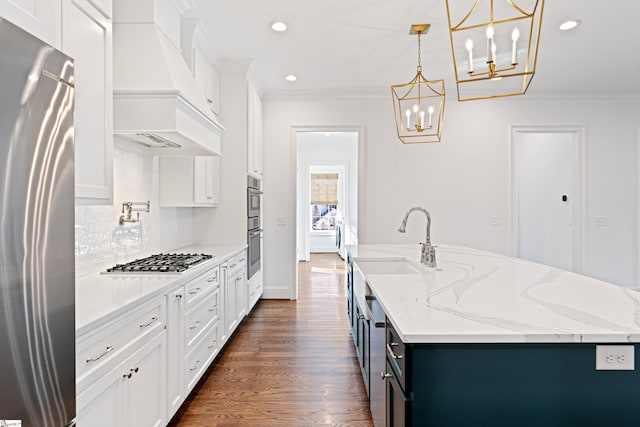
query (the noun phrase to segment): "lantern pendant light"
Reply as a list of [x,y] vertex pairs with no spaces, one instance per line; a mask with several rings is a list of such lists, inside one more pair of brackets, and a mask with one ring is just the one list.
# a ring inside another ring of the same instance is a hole
[[399,139],[405,144],[420,143],[440,142],[442,133],[444,113],[445,95],[444,80],[427,80],[422,73],[421,58],[421,36],[428,32],[430,24],[415,24],[411,26],[410,34],[418,36],[418,59],[416,75],[410,82],[391,86],[394,109],[396,128]]

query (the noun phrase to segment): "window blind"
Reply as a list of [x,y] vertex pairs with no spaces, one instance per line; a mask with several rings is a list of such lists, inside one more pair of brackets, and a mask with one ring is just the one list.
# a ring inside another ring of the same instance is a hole
[[312,205],[338,205],[338,174],[318,174],[312,173],[310,176],[311,185],[310,192],[310,200]]

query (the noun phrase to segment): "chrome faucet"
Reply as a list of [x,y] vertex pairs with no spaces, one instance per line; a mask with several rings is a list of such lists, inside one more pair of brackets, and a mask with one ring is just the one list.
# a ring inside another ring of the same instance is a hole
[[404,233],[406,232],[406,227],[408,218],[412,212],[417,211],[423,212],[427,216],[426,238],[424,243],[420,243],[421,247],[421,263],[425,264],[429,267],[436,267],[436,257],[435,246],[431,246],[430,234],[431,218],[429,213],[426,209],[419,207],[413,207],[407,211],[398,230],[399,232]]

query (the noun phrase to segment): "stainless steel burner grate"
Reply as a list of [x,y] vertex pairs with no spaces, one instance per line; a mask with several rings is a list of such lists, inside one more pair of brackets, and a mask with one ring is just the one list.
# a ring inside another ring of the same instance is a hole
[[107,268],[106,273],[180,273],[186,270],[190,267],[213,258],[213,255],[205,254],[177,254],[156,254],[124,264],[117,264],[113,267]]

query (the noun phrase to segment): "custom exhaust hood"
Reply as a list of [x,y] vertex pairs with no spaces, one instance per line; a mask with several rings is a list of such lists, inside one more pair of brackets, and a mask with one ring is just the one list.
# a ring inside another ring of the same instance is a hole
[[113,22],[114,81],[114,134],[149,147],[155,154],[174,155],[221,155],[221,136],[224,129],[218,122],[209,107],[202,92],[178,49],[158,26],[152,22]]

